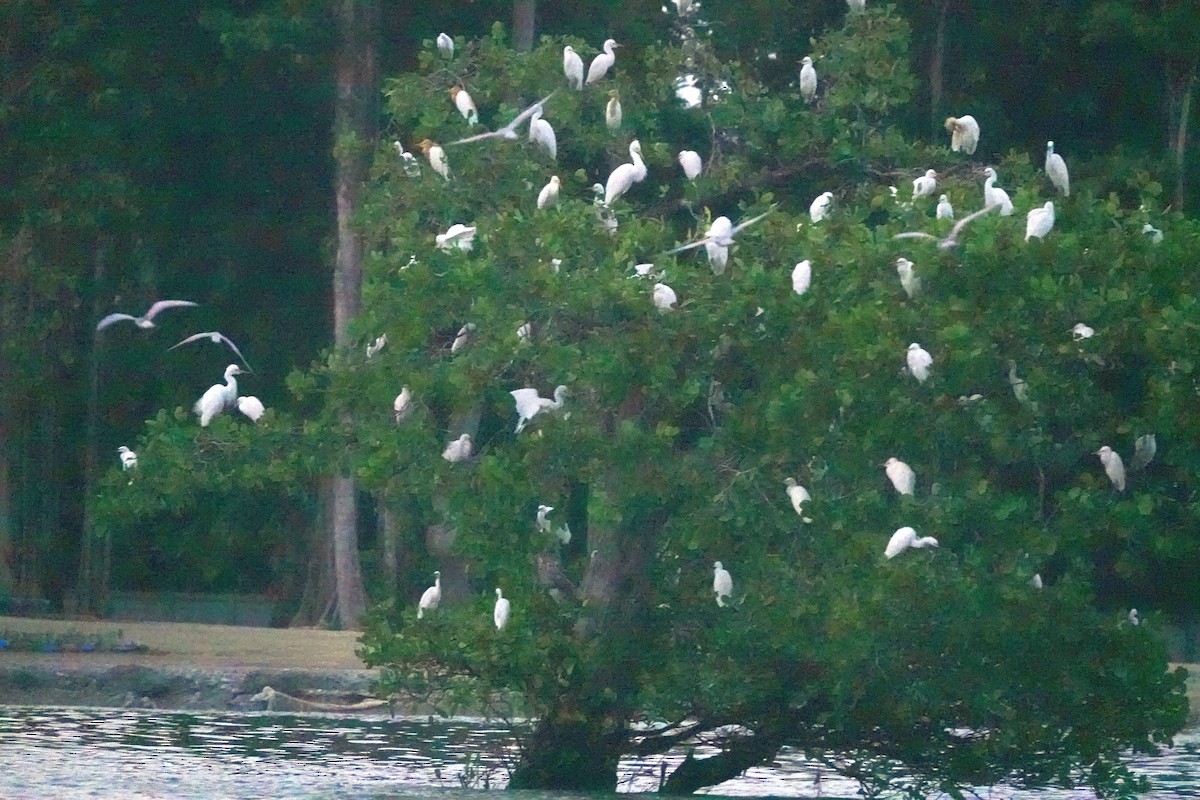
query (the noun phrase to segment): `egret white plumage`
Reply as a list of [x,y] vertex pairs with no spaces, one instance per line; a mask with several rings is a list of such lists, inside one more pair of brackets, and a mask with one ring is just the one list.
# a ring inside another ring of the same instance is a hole
[[468,434],[464,433],[448,444],[442,453],[442,457],[453,464],[467,460],[471,457],[473,452],[472,443],[472,437]]
[[957,222],[946,236],[940,240],[934,235],[918,231],[906,232],[895,234],[892,238],[896,239],[917,238],[935,241],[939,249],[946,250],[952,249],[959,245],[959,236],[966,226],[980,217],[1001,207],[997,205],[989,205],[968,215]]
[[420,167],[414,155],[404,149],[403,144],[398,140],[394,140],[393,145],[401,159],[402,167],[406,175],[410,177],[419,177],[420,173]]
[[547,184],[540,190],[537,200],[537,209],[545,209],[555,206],[558,202],[561,184],[558,176],[552,176]]
[[885,463],[885,473],[897,492],[903,495],[914,495],[916,478],[914,470],[906,463],[894,457],[889,457]]
[[811,285],[812,273],[811,261],[807,259],[796,264],[792,272],[791,277],[793,291],[797,294],[801,296],[807,292]]
[[455,46],[453,40],[447,33],[443,32],[438,35],[436,41],[436,45],[440,53],[449,58],[453,58]]
[[236,408],[253,422],[257,422],[265,412],[265,408],[262,402],[256,396],[239,396],[236,400]]
[[247,370],[252,371],[252,369],[236,345],[227,337],[217,331],[210,331],[194,334],[187,337],[169,348],[168,351],[172,350],[192,342],[202,340],[207,340],[217,344],[223,344],[229,348],[242,362],[246,366]]
[[449,251],[455,249],[469,251],[473,249],[473,240],[477,231],[476,227],[455,223],[450,226],[446,232],[435,236],[436,245],[440,250]]
[[194,307],[199,305],[195,302],[178,300],[159,300],[152,304],[145,314],[141,316],[135,316],[123,313],[115,313],[107,315],[97,325],[96,330],[102,330],[119,321],[132,321],[140,328],[147,329],[154,327],[153,318],[166,309],[184,307]]
[[418,619],[424,618],[425,612],[434,610],[439,606],[441,598],[440,571],[434,571],[435,583],[426,589],[423,593],[419,601],[418,608]]
[[446,146],[452,146],[497,138],[509,140],[514,140],[518,139],[517,128],[528,119],[540,111],[544,111],[544,105],[556,92],[551,92],[550,94],[529,106],[519,113],[506,125],[496,130],[483,133],[449,142]]
[[1140,620],[1137,608],[1131,608],[1127,615],[1127,619],[1130,624],[1134,626],[1140,625]]
[[655,306],[662,311],[669,311],[677,302],[677,296],[675,292],[669,285],[660,282],[654,285],[653,294],[653,301]]
[[1126,475],[1125,468],[1120,455],[1108,446],[1102,446],[1096,453],[1100,458],[1106,474],[1117,492],[1125,491]]
[[928,169],[923,176],[919,177],[913,181],[913,200],[930,195],[937,189],[937,175],[936,171],[932,169]]
[[1153,245],[1157,245],[1162,243],[1164,239],[1164,235],[1162,231],[1147,222],[1143,224],[1142,233],[1148,237]]
[[1043,589],[1044,584],[1040,573],[1036,573],[1030,581],[1030,585],[1034,588],[1038,590]]
[[1080,341],[1090,338],[1095,335],[1095,329],[1081,322],[1074,325],[1070,332],[1071,332],[1073,340]]
[[985,170],[986,178],[984,188],[984,207],[998,205],[1001,217],[1013,214],[1014,208],[1008,194],[1004,189],[995,186],[997,179],[996,169],[988,166]]
[[733,586],[731,575],[723,566],[722,562],[716,561],[714,564],[714,573],[713,588],[718,606],[725,606],[724,598],[730,598],[732,594]]
[[621,126],[623,113],[618,90],[612,89],[608,93],[610,99],[606,105],[605,116],[606,126],[610,132],[615,135],[619,132]]
[[826,191],[821,194],[811,203],[809,211],[812,223],[817,223],[824,219],[828,214],[832,204],[833,196],[832,192]]
[[1157,451],[1156,434],[1150,433],[1139,436],[1135,441],[1135,450],[1132,458],[1130,467],[1131,471],[1137,471],[1144,468],[1152,461],[1155,456]]
[[454,354],[460,352],[469,344],[477,329],[475,323],[469,322],[461,327],[451,345],[451,353]]
[[775,210],[775,205],[765,212],[733,226],[728,217],[720,216],[713,220],[703,238],[671,250],[666,254],[672,254],[703,246],[706,250],[712,270],[717,275],[723,274],[728,261],[728,251],[734,242],[734,238],[739,232],[763,219]]
[[417,146],[428,159],[431,166],[437,174],[441,175],[445,180],[450,181],[450,175],[448,162],[443,148],[429,139],[423,139]]
[[128,471],[137,467],[138,458],[136,453],[127,446],[122,445],[117,448],[123,471]]
[[807,523],[811,523],[812,519],[804,516],[803,511],[803,504],[811,500],[811,496],[807,489],[803,486],[798,484],[794,478],[789,477],[785,479],[786,491],[794,511],[800,516],[803,522]]
[[531,116],[528,137],[529,141],[543,148],[550,156],[552,160],[556,160],[557,149],[556,134],[551,124],[542,117],[544,110],[539,104],[534,110]]
[[891,537],[885,550],[886,558],[891,559],[910,548],[938,547],[939,543],[937,539],[931,536],[918,537],[915,531],[912,527],[905,526],[897,529]]
[[1054,152],[1054,142],[1048,140],[1044,167],[1047,175],[1051,182],[1063,196],[1070,196],[1070,185],[1068,169],[1063,158],[1058,154]]
[[954,219],[954,210],[946,194],[941,194],[938,203],[936,210],[936,219]]
[[611,235],[615,234],[619,224],[615,214],[604,202],[606,193],[605,186],[596,182],[592,187],[593,199],[593,208],[604,229]]
[[921,281],[919,277],[915,275],[913,268],[914,264],[908,259],[901,257],[896,260],[896,267],[902,287],[910,300],[919,292],[921,285]]
[[911,343],[908,348],[906,358],[908,368],[910,373],[921,383],[925,382],[929,376],[929,372],[933,362],[930,354],[917,343]]
[[539,531],[543,533],[550,533],[551,529],[551,524],[548,518],[548,514],[555,508],[544,504],[540,504],[537,509],[536,518],[536,526]]
[[861,12],[865,10],[866,0],[846,0],[850,12]]
[[694,180],[701,174],[703,166],[702,160],[700,156],[696,151],[688,150],[684,150],[679,153],[677,157],[686,177],[690,180]]
[[594,57],[589,67],[586,79],[586,84],[591,84],[603,79],[612,66],[615,60],[615,54],[613,50],[620,45],[610,38],[603,43],[603,52]]
[[494,607],[493,616],[493,620],[497,630],[502,630],[506,625],[509,619],[511,606],[509,600],[503,597],[501,587],[496,587],[495,592],[497,598]]
[[688,109],[700,107],[703,101],[703,90],[697,85],[698,81],[694,75],[679,76],[675,83],[675,95],[682,104],[684,109]]
[[235,406],[238,388],[235,376],[243,371],[235,364],[229,364],[224,372],[225,384],[215,384],[205,391],[201,398],[193,405],[193,412],[199,416],[199,420],[202,427],[207,427],[213,418],[222,412]]
[[604,205],[609,206],[630,189],[634,183],[639,182],[647,176],[647,170],[642,157],[640,141],[634,139],[629,146],[629,151],[632,162],[622,164],[615,168],[608,178],[604,188]]
[[469,125],[473,125],[478,124],[478,111],[471,95],[463,88],[457,85],[450,88],[451,97],[457,109]]
[[408,386],[403,386],[401,391],[396,397],[393,404],[394,415],[397,423],[401,423],[410,417],[412,412],[412,394]]
[[571,45],[566,45],[563,50],[563,63],[564,73],[567,79],[569,87],[577,90],[582,89],[584,82],[584,67],[582,59]]
[[951,151],[956,152],[961,151],[969,155],[973,154],[976,150],[980,134],[980,127],[972,115],[965,115],[961,117],[950,117],[945,120],[945,129],[951,133]]
[[524,388],[510,391],[519,417],[514,433],[519,434],[530,420],[543,410],[553,411],[562,408],[568,390],[565,385],[559,385],[554,390],[553,399],[540,397],[536,388]]
[[517,338],[522,341],[527,341],[532,333],[532,328],[531,323],[526,322],[519,326],[516,332]]
[[805,56],[802,60],[802,66],[800,72],[800,89],[802,97],[806,103],[812,103],[815,99],[817,88],[817,76],[811,56]]
[[1028,397],[1028,386],[1025,380],[1017,375],[1017,366],[1015,360],[1008,359],[1008,381],[1018,402],[1024,405],[1030,405],[1030,401]]
[[371,359],[387,345],[387,335],[384,333],[375,339],[373,343],[368,344],[366,348],[366,355],[367,359]]
[[1043,239],[1053,228],[1055,221],[1055,209],[1052,201],[1048,201],[1040,208],[1035,208],[1027,212],[1027,220],[1025,240],[1027,241],[1033,237]]

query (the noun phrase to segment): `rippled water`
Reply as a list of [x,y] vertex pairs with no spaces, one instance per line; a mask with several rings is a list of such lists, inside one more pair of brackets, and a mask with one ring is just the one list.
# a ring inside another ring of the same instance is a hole
[[[516,748],[504,729],[476,720],[358,719],[318,714],[204,714],[137,710],[0,706],[0,796],[3,800],[105,798],[133,800],[243,798],[349,800],[478,797],[477,789],[503,787]],[[857,796],[857,784],[819,773],[801,758],[784,755],[772,770],[755,769],[712,790],[721,795],[794,797]],[[1200,735],[1181,737],[1172,752],[1138,762],[1139,769],[1153,776],[1156,800],[1200,797]],[[620,790],[643,793],[657,789],[663,758],[624,762]],[[1002,789],[981,792],[982,797],[1024,800],[1092,797],[1089,792],[1019,792]],[[538,792],[520,795],[538,800],[567,800],[568,795]]]

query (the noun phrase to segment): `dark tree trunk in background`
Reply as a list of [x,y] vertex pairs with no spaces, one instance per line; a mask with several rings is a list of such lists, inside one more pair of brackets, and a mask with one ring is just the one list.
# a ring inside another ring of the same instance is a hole
[[[106,605],[109,574],[106,568],[105,552],[111,553],[111,533],[105,532],[98,542],[95,521],[94,499],[99,471],[97,448],[97,430],[99,418],[99,393],[102,339],[94,330],[87,362],[86,430],[83,457],[83,466],[85,491],[83,524],[80,533],[80,564],[75,590],[75,606],[78,613],[93,615],[101,613]],[[100,319],[100,288],[104,285],[107,243],[102,240],[95,245],[91,295],[93,299],[90,319]]]
[[1186,158],[1190,136],[1189,126],[1192,98],[1197,82],[1197,63],[1193,62],[1188,67],[1174,71],[1168,68],[1167,80],[1168,100],[1168,148],[1171,153],[1176,178],[1173,204],[1177,210],[1183,210],[1185,203],[1186,175]]
[[929,71],[931,128],[936,134],[942,126],[945,115],[943,107],[945,59],[945,34],[950,0],[939,0],[937,4],[937,20],[933,48],[930,59]]
[[514,0],[513,11],[513,47],[518,52],[528,52],[532,50],[535,39],[536,0]]

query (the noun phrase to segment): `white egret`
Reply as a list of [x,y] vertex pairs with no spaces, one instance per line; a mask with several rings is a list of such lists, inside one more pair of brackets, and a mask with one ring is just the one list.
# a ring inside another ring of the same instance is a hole
[[984,201],[985,207],[999,205],[1000,216],[1008,216],[1013,213],[1014,208],[1008,194],[1004,189],[995,186],[997,179],[996,169],[988,166],[985,170]]
[[938,203],[936,210],[936,219],[954,219],[954,210],[946,194],[941,194]]
[[798,295],[801,296],[807,292],[811,284],[812,274],[811,261],[807,259],[796,264],[792,272],[791,277],[793,291]]
[[901,257],[896,260],[896,267],[902,287],[910,300],[920,291],[921,283],[921,279],[915,275],[913,268],[914,264],[908,259]]
[[675,83],[675,95],[682,104],[684,109],[688,109],[700,107],[703,101],[703,90],[697,85],[698,81],[695,76],[689,74],[678,78]]
[[468,322],[457,332],[456,336],[451,345],[451,353],[454,354],[462,350],[469,344],[477,329],[474,323]]
[[642,263],[634,265],[634,275],[629,277],[645,278],[656,277],[662,277],[663,273],[660,272],[657,276],[654,275],[654,263]]
[[557,149],[556,134],[550,123],[541,117],[545,111],[539,104],[534,110],[530,118],[528,137],[529,141],[543,148],[550,156],[552,160],[556,160]]
[[683,150],[678,154],[677,158],[687,178],[694,181],[702,172],[703,165],[701,157],[696,151],[688,150]]
[[463,87],[457,85],[450,88],[451,97],[457,109],[469,125],[477,125],[479,120],[477,109],[472,97]]
[[923,232],[914,231],[895,234],[892,238],[896,239],[917,238],[935,241],[939,249],[948,250],[958,246],[959,242],[959,237],[964,228],[976,219],[1000,207],[999,205],[989,205],[959,220],[945,237],[939,240],[936,236]]
[[238,388],[235,376],[243,372],[236,364],[229,364],[224,372],[225,384],[215,384],[205,391],[201,398],[193,406],[193,412],[199,416],[199,420],[202,427],[207,427],[213,418],[222,412],[233,407],[236,402]]
[[655,306],[663,311],[671,310],[673,306],[677,303],[677,296],[674,290],[668,285],[664,283],[655,283],[653,291],[653,301]]
[[246,367],[248,371],[252,369],[236,345],[229,339],[218,331],[210,331],[194,334],[187,337],[169,348],[168,351],[172,350],[192,342],[204,339],[217,344],[224,344],[233,351]]
[[611,38],[605,41],[603,45],[603,52],[597,55],[592,61],[589,67],[586,79],[586,84],[591,84],[603,79],[615,61],[615,56],[613,49],[620,46]]
[[1134,626],[1140,625],[1140,620],[1137,608],[1131,608],[1127,615],[1127,619],[1130,624]]
[[422,619],[426,611],[433,611],[439,606],[441,598],[440,571],[434,571],[435,583],[426,589],[419,600],[418,609],[418,619]]
[[850,12],[861,12],[865,10],[866,0],[846,0]]
[[[593,207],[598,219],[600,220],[604,228],[610,235],[615,234],[619,224],[615,214],[612,211],[604,202],[606,193],[605,186],[599,183],[595,183],[592,187],[593,199]],[[631,165],[621,165],[624,166],[633,166]]]
[[917,343],[911,343],[908,348],[906,357],[908,369],[913,376],[921,383],[925,382],[929,376],[929,371],[933,363],[931,355]]
[[453,39],[447,33],[443,32],[438,35],[436,41],[436,45],[440,53],[448,58],[453,58],[455,47]]
[[803,504],[811,500],[811,496],[804,486],[798,484],[793,477],[785,478],[786,492],[793,508],[802,521],[806,523],[811,523],[812,519],[804,516],[803,511]]
[[1017,366],[1015,360],[1009,359],[1008,364],[1009,368],[1008,375],[1008,381],[1018,402],[1024,405],[1031,405],[1028,395],[1028,386],[1026,381],[1017,375]]
[[516,335],[519,340],[524,341],[528,340],[532,333],[532,328],[531,323],[525,321],[516,331]]
[[903,495],[914,495],[916,478],[914,470],[906,463],[894,457],[889,457],[885,463],[885,473],[897,492]]
[[1027,241],[1033,237],[1043,239],[1053,228],[1055,221],[1055,209],[1052,201],[1047,201],[1043,207],[1030,210],[1027,214],[1027,220],[1025,240]]
[[122,445],[117,449],[122,467],[123,471],[128,471],[137,467],[138,458],[136,453],[127,446]]
[[629,146],[629,152],[633,163],[624,163],[615,168],[608,178],[604,188],[603,204],[609,206],[630,189],[634,183],[639,182],[646,177],[647,171],[642,157],[640,141],[634,139]]
[[386,332],[375,339],[373,343],[368,344],[366,348],[366,355],[367,359],[371,359],[385,347],[388,342]]
[[1054,152],[1054,142],[1048,140],[1044,167],[1047,175],[1051,182],[1063,196],[1070,196],[1070,186],[1068,170],[1064,160],[1060,155]]
[[1035,573],[1035,574],[1030,581],[1031,586],[1036,589],[1039,590],[1043,589],[1044,584],[1040,573]]
[[704,245],[713,272],[718,275],[723,274],[728,261],[729,248],[733,245],[735,236],[743,229],[763,219],[775,210],[774,205],[765,212],[733,226],[728,217],[720,216],[713,220],[703,238],[671,250],[666,254],[672,254],[699,247]]
[[262,402],[256,396],[239,396],[236,400],[236,408],[253,422],[257,422],[265,412],[265,408]]
[[544,504],[540,504],[537,509],[536,518],[536,526],[539,531],[543,533],[550,533],[551,529],[551,524],[548,518],[548,514],[555,508]]
[[1070,332],[1074,341],[1079,341],[1090,338],[1095,335],[1095,329],[1081,322],[1073,326]]
[[833,196],[832,192],[826,191],[817,197],[811,204],[809,209],[811,221],[817,223],[824,219],[828,214],[832,204]]
[[406,175],[410,177],[419,177],[420,173],[420,167],[414,155],[404,149],[403,144],[398,140],[394,140],[393,145],[400,157],[403,169]]
[[945,120],[945,129],[951,133],[951,151],[956,152],[962,151],[968,155],[973,154],[976,150],[980,134],[980,128],[973,116],[965,115],[961,117],[950,117]]
[[543,410],[553,411],[562,408],[568,390],[565,385],[559,385],[554,390],[553,399],[540,397],[536,388],[524,388],[510,391],[519,417],[514,433],[519,434],[530,420]]
[[495,591],[497,599],[496,600],[493,613],[493,620],[497,630],[502,630],[506,625],[509,619],[511,606],[509,600],[503,597],[501,588],[497,587]]
[[915,199],[933,194],[937,187],[937,175],[936,171],[932,169],[928,169],[923,176],[919,177],[913,181],[913,193],[912,198]]
[[440,175],[446,180],[450,181],[450,172],[444,149],[439,145],[428,139],[423,139],[417,146],[427,158],[435,172]]
[[613,89],[608,92],[609,98],[605,111],[605,117],[606,125],[611,134],[616,135],[619,131],[621,126],[623,113],[618,90]]
[[551,92],[550,94],[526,108],[518,114],[507,124],[499,129],[456,140],[447,144],[447,147],[495,138],[514,140],[518,139],[517,128],[536,113],[544,110],[544,105],[556,92]]
[[1139,436],[1135,441],[1135,449],[1131,464],[1131,471],[1137,471],[1144,468],[1152,461],[1156,454],[1157,450],[1156,435],[1152,433]]
[[1142,226],[1141,232],[1149,238],[1152,244],[1157,245],[1162,243],[1164,239],[1164,235],[1163,232],[1147,222]]
[[564,546],[570,543],[572,533],[569,527],[569,523],[565,523],[554,530],[554,535],[559,541]]
[[886,558],[891,559],[910,548],[938,547],[939,543],[937,539],[931,536],[918,537],[915,531],[912,527],[905,526],[897,529],[891,537],[885,550]]
[[177,300],[159,300],[152,304],[145,314],[140,317],[122,313],[115,313],[105,316],[97,325],[96,330],[102,330],[119,321],[132,321],[140,328],[147,329],[154,327],[153,319],[161,312],[170,308],[199,306],[196,302]]
[[1117,492],[1124,492],[1126,475],[1124,465],[1120,455],[1108,446],[1102,446],[1096,453],[1099,457],[1107,475]]
[[401,391],[396,397],[393,404],[393,408],[396,422],[401,423],[410,417],[412,412],[412,394],[408,386],[403,386]]
[[732,579],[730,573],[725,569],[719,560],[714,563],[714,571],[713,590],[716,596],[716,601],[718,605],[724,607],[726,604],[723,598],[730,598],[732,593],[733,587]]
[[436,235],[435,239],[437,248],[446,251],[457,249],[469,252],[473,247],[473,240],[477,231],[476,227],[455,223],[450,226],[445,233]]
[[802,60],[802,67],[800,71],[800,89],[802,97],[806,103],[812,103],[815,99],[817,88],[817,75],[813,66],[813,62],[811,56],[805,56]]
[[456,463],[468,460],[471,456],[473,451],[472,446],[472,440],[469,434],[464,433],[457,439],[453,440],[447,445],[442,454],[443,458],[452,463]]
[[561,183],[558,176],[552,176],[547,184],[540,190],[537,200],[537,209],[544,209],[552,207],[557,204],[559,197]]
[[582,59],[571,45],[566,45],[563,50],[563,63],[564,73],[567,79],[569,87],[579,90],[583,88],[584,80],[584,67]]

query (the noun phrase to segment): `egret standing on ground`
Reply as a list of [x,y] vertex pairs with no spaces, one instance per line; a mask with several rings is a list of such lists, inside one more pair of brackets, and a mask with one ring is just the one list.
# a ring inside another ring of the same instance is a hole
[[1104,467],[1106,474],[1112,483],[1117,492],[1125,491],[1126,475],[1124,466],[1120,455],[1108,446],[1103,446],[1096,453],[1099,457]]
[[724,607],[726,604],[723,599],[731,597],[733,586],[731,575],[727,570],[723,568],[722,562],[716,561],[714,564],[714,571],[713,590],[716,596],[716,601],[718,605]]
[[536,388],[525,388],[509,391],[514,400],[519,419],[513,434],[519,434],[530,420],[543,410],[555,411],[563,407],[568,388],[564,385],[559,385],[554,389],[553,399],[540,397]]
[[544,110],[540,105],[535,108],[531,116],[528,137],[529,141],[544,148],[550,156],[552,160],[556,160],[557,147],[555,131],[549,122],[542,118]]
[[897,492],[903,495],[914,495],[916,478],[915,473],[909,465],[894,457],[890,457],[885,463],[885,473]]
[[469,459],[472,454],[472,440],[469,434],[463,433],[460,437],[450,442],[444,450],[442,456],[444,459],[452,463],[458,463]]
[[929,371],[933,363],[931,355],[917,343],[911,343],[908,348],[906,359],[908,368],[910,372],[920,383],[924,383],[929,377]]
[[641,146],[639,141],[635,139],[629,144],[629,152],[633,163],[624,163],[615,168],[608,178],[604,188],[603,205],[611,207],[612,203],[629,190],[634,183],[642,181],[647,176],[647,169],[642,159]]
[[953,117],[946,118],[945,127],[952,137],[951,148],[953,152],[961,151],[969,155],[973,154],[976,150],[980,134],[980,128],[973,116],[966,115],[957,118]]
[[265,412],[265,408],[262,402],[256,396],[241,396],[236,399],[236,408],[247,417],[256,423]]
[[803,522],[808,523],[813,522],[811,518],[804,517],[803,510],[803,504],[811,500],[811,496],[804,486],[797,484],[794,478],[789,477],[785,479],[786,491],[792,506],[795,511],[801,518]]
[[915,199],[932,194],[937,189],[937,175],[936,171],[932,169],[928,169],[923,176],[918,178],[913,181],[913,193],[912,198]]
[[229,364],[224,372],[225,383],[212,385],[193,406],[193,411],[198,415],[201,426],[206,428],[215,416],[235,406],[238,389],[235,377],[243,371],[235,364]]
[[810,206],[810,218],[813,223],[817,223],[824,219],[829,212],[832,202],[833,196],[832,192],[826,191],[817,197]]
[[1068,169],[1063,158],[1058,154],[1054,152],[1054,141],[1048,141],[1044,167],[1048,177],[1057,190],[1065,196],[1069,196],[1070,192]]
[[502,630],[506,625],[508,621],[510,613],[510,601],[502,596],[501,588],[497,587],[495,591],[497,599],[495,603],[493,614],[493,620],[497,630]]
[[1027,220],[1025,240],[1027,241],[1032,237],[1043,239],[1053,228],[1055,221],[1055,209],[1052,201],[1047,201],[1042,207],[1030,210],[1027,214]]
[[995,186],[997,179],[997,174],[994,168],[990,167],[985,169],[984,202],[985,207],[999,205],[1000,216],[1008,216],[1013,213],[1014,208],[1008,194],[1004,189]]
[[144,315],[137,317],[122,313],[113,313],[103,318],[97,325],[96,330],[102,330],[119,321],[133,321],[139,328],[146,329],[154,327],[153,319],[159,313],[169,308],[186,307],[194,307],[199,304],[190,301],[174,300],[159,300],[153,304]]
[[817,75],[813,65],[812,57],[806,56],[802,60],[802,67],[800,73],[800,88],[802,97],[806,103],[812,103],[815,99],[817,88]]
[[677,158],[687,178],[694,181],[702,172],[703,165],[701,157],[696,151],[688,150],[684,150],[679,153]]
[[426,611],[432,611],[436,609],[440,603],[441,598],[440,571],[434,571],[435,583],[426,589],[419,600],[418,615],[418,619],[422,619]]
[[954,219],[954,210],[946,194],[940,194],[939,201],[936,210],[936,219]]
[[610,98],[606,106],[605,115],[606,125],[611,134],[616,135],[620,129],[622,121],[622,109],[618,90],[613,89],[608,92]]
[[169,348],[168,351],[172,350],[189,343],[203,339],[206,339],[214,343],[223,344],[230,348],[239,358],[248,370],[252,371],[252,369],[244,357],[241,352],[233,342],[221,333],[217,331],[209,331],[191,335]]
[[586,84],[591,84],[603,79],[612,66],[615,60],[615,56],[613,49],[620,46],[611,38],[605,41],[603,45],[603,52],[599,54],[594,58],[589,67],[586,79]]
[[792,286],[793,290],[797,295],[801,296],[807,292],[811,284],[812,274],[811,262],[807,259],[796,264],[791,274]]
[[563,63],[564,73],[567,79],[569,87],[579,90],[583,88],[584,82],[584,68],[582,59],[571,45],[566,45],[563,50]]
[[930,536],[922,537],[917,537],[915,530],[911,527],[906,526],[896,530],[890,539],[885,551],[885,557],[891,559],[910,548],[937,547],[939,543],[936,538]]
[[541,190],[537,199],[537,209],[544,209],[555,206],[558,202],[560,190],[560,180],[558,176],[552,176],[549,181]]

